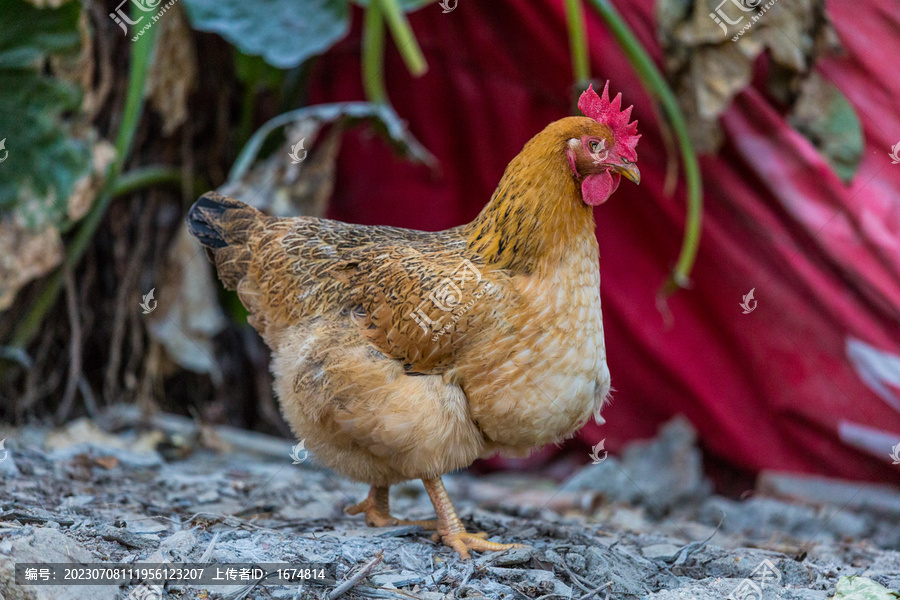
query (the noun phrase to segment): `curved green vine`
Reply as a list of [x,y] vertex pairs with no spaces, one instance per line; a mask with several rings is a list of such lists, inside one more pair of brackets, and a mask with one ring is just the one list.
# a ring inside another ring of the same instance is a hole
[[379,10],[383,15],[390,29],[396,45],[409,71],[416,77],[423,75],[427,70],[427,64],[410,25],[404,13],[396,0],[371,0],[371,4],[380,4]]
[[660,104],[671,125],[677,139],[684,167],[687,189],[687,212],[684,236],[680,253],[671,275],[663,284],[659,291],[660,297],[666,297],[679,288],[689,288],[691,271],[695,262],[700,242],[703,198],[702,193],[702,179],[698,159],[689,135],[686,121],[678,106],[676,98],[654,62],[617,11],[608,0],[589,0],[606,23],[638,74],[645,88]]
[[372,0],[365,12],[362,34],[362,67],[363,83],[367,100],[376,104],[387,104],[387,96],[384,81],[384,25],[380,2]]
[[589,53],[583,6],[581,0],[565,0],[565,7],[575,83],[578,89],[587,86],[590,79]]

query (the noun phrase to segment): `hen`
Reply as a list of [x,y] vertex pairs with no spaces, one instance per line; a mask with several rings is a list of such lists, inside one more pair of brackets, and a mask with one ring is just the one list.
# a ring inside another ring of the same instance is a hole
[[464,529],[443,486],[441,475],[493,454],[522,455],[539,446],[568,437],[599,412],[610,387],[601,315],[599,259],[592,208],[608,200],[623,176],[639,184],[636,162],[637,122],[629,123],[631,108],[621,112],[621,93],[610,103],[607,84],[601,97],[590,87],[578,100],[585,117],[568,117],[552,123],[534,137],[510,163],[490,201],[473,222],[444,231],[425,232],[382,226],[363,226],[310,217],[272,218],[245,204],[210,191],[193,205],[187,218],[191,233],[206,247],[226,288],[235,290],[250,313],[249,320],[272,350],[275,385],[285,419],[324,465],[372,487],[366,500],[346,510],[351,514],[364,513],[369,526],[414,523],[395,519],[389,514],[389,486],[407,480],[421,478],[435,508],[437,521],[413,522],[436,530],[435,536],[467,559],[469,550],[487,551],[511,548]]

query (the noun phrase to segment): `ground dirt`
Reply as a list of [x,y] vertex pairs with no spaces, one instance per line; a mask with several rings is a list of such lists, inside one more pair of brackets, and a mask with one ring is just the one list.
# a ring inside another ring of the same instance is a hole
[[[669,424],[657,439],[634,445],[617,458],[598,451],[597,460],[561,482],[527,475],[448,475],[446,485],[468,530],[486,531],[495,541],[524,543],[528,547],[494,554],[475,554],[466,562],[417,527],[370,528],[342,510],[365,497],[367,489],[321,467],[299,447],[291,459],[291,441],[270,439],[265,452],[251,452],[211,429],[178,435],[152,428],[121,428],[113,434],[83,420],[60,432],[34,428],[0,431],[8,453],[0,465],[0,599],[142,600],[173,599],[464,598],[737,599],[761,597],[739,594],[739,586],[757,585],[762,598],[824,600],[832,597],[841,576],[862,575],[892,590],[900,588],[900,513],[888,488],[880,500],[862,504],[852,501],[805,503],[758,495],[736,502],[713,494],[704,476],[692,429],[681,420]],[[254,581],[228,586],[17,585],[13,579],[16,562],[290,563],[326,565],[326,581],[275,585]],[[392,488],[392,513],[403,518],[433,518],[433,510],[420,482],[412,482]],[[373,561],[371,571],[343,591],[340,586]],[[284,445],[281,457],[270,450]]]

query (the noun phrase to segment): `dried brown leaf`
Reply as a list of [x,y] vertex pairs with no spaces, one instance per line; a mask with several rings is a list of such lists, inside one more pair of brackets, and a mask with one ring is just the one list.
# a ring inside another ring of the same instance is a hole
[[10,217],[0,219],[0,312],[10,307],[18,291],[27,283],[46,274],[61,263],[63,256],[62,243],[58,230],[52,227],[36,232],[30,231]]
[[67,215],[70,220],[76,221],[82,218],[93,204],[99,194],[101,188],[105,182],[108,169],[115,157],[115,149],[113,145],[102,139],[92,147],[92,172],[77,181],[72,194],[69,198],[67,208]]
[[119,465],[119,460],[114,456],[104,456],[93,458],[94,463],[103,468],[107,470],[111,470]]
[[210,267],[201,246],[187,231],[183,224],[170,249],[162,281],[155,287],[158,300],[157,308],[150,314],[149,330],[152,338],[163,345],[170,357],[182,367],[198,373],[209,373],[216,382],[221,379],[221,372],[216,361],[212,341],[213,337],[224,329],[226,322],[217,300],[216,285],[213,280]]
[[176,4],[163,15],[158,24],[161,28],[157,45],[157,55],[148,74],[147,93],[151,106],[159,113],[163,121],[163,135],[169,136],[188,119],[188,98],[197,85],[197,61],[188,21],[180,5]]
[[770,52],[780,91],[779,97],[790,103],[795,99],[801,83],[808,75],[812,65],[820,54],[835,49],[836,36],[826,18],[824,0],[721,0],[661,0],[658,9],[660,36],[666,57],[665,70],[688,122],[692,140],[700,152],[709,153],[716,151],[722,142],[717,119],[729,106],[736,95],[749,84],[752,78],[754,61],[766,50]]

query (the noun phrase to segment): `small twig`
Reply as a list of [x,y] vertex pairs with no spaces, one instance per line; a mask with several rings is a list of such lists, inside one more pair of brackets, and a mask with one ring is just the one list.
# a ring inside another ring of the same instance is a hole
[[354,589],[354,593],[371,598],[379,598],[391,600],[397,599],[402,600],[423,600],[421,597],[399,589],[375,587],[364,586],[360,585]]
[[212,556],[213,551],[214,547],[220,536],[221,532],[216,532],[213,537],[209,545],[200,558],[199,562],[204,564],[208,563]]
[[718,532],[724,522],[726,516],[723,510],[722,516],[716,528],[708,537],[703,540],[689,543],[681,547],[672,566],[683,565],[689,556],[707,544]]
[[378,588],[374,588],[376,591],[384,593],[392,594],[396,597],[405,598],[410,598],[416,600],[423,600],[421,596],[416,595],[401,589],[396,589],[396,590],[380,587]]
[[[111,58],[111,44],[106,35],[97,35],[93,38],[97,41],[97,62],[99,66],[99,82],[95,89],[86,93],[83,108],[86,113],[84,122],[92,122],[103,106],[112,88],[114,77]],[[91,15],[97,25],[106,24],[108,18],[104,12],[104,7],[96,2],[89,3]]]
[[373,559],[348,580],[330,592],[328,596],[328,600],[333,600],[341,596],[354,587],[362,580],[368,576],[375,566],[382,562],[383,558],[383,550]]
[[560,564],[561,564],[568,575],[571,581],[579,588],[584,592],[591,592],[590,588],[587,587],[580,582],[580,577],[575,574],[563,559]]
[[303,585],[298,583],[298,587],[296,592],[294,596],[293,595],[293,600],[300,600],[300,593],[301,595]]
[[467,567],[466,573],[462,581],[457,589],[461,589],[466,586],[466,585],[473,575],[475,569],[474,565],[471,561]]
[[613,581],[610,581],[604,584],[590,592],[577,599],[579,600],[587,600],[597,595],[599,592],[613,584]]
[[78,388],[81,393],[84,400],[84,404],[88,414],[93,419],[97,417],[99,411],[96,398],[90,385],[83,373],[79,378]]
[[0,358],[15,362],[26,369],[32,369],[34,362],[24,349],[18,347],[4,346],[0,346]]
[[48,330],[41,336],[34,360],[34,367],[27,370],[25,378],[25,392],[17,404],[16,409],[17,420],[21,421],[24,414],[28,411],[42,398],[54,391],[62,378],[62,372],[58,369],[51,369],[49,375],[45,375],[46,366],[51,346],[54,342],[52,332]]
[[[106,367],[103,392],[109,402],[114,401],[119,388],[118,383],[123,354],[125,350],[125,337],[128,329],[127,324],[128,312],[136,310],[133,305],[129,308],[128,302],[133,299],[134,292],[138,287],[143,260],[149,246],[152,221],[148,219],[138,220],[136,241],[132,241],[133,251],[127,260],[125,270],[116,297],[114,305],[112,332],[109,339],[110,356]],[[116,239],[116,244],[125,244],[125,237]]]
[[75,398],[76,391],[78,391],[82,368],[82,331],[76,296],[77,294],[76,285],[71,267],[67,265],[63,267],[63,277],[65,292],[66,306],[71,328],[69,365],[67,382],[63,396],[55,416],[56,422],[61,424],[67,420],[72,410]]

